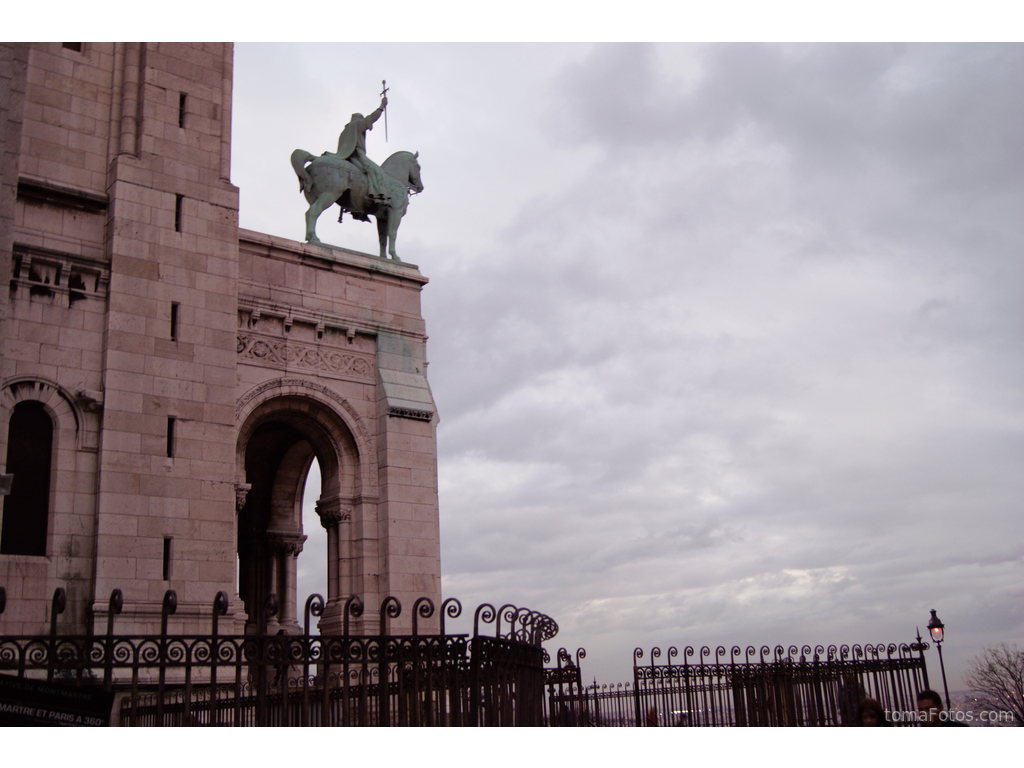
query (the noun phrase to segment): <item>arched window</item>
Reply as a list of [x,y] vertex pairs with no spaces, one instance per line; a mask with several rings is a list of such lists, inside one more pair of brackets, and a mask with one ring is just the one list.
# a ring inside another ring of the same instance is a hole
[[51,458],[53,438],[53,421],[38,401],[24,401],[16,404],[10,419],[8,435],[8,448],[5,473],[14,475],[10,494],[4,498],[2,530],[0,530],[0,554],[45,556],[51,479]]

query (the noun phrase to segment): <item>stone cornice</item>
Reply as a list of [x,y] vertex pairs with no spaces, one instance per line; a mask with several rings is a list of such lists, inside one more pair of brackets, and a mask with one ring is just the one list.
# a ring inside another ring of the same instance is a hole
[[73,208],[93,213],[100,213],[106,210],[109,204],[109,197],[105,194],[79,188],[25,175],[21,175],[18,180],[17,197],[67,208]]
[[270,257],[282,258],[287,257],[300,261],[307,260],[315,262],[326,268],[347,267],[362,271],[371,271],[399,279],[414,282],[421,286],[427,283],[428,279],[420,273],[418,266],[410,263],[392,260],[339,247],[303,243],[249,230],[239,228],[238,233],[240,250],[246,250]]
[[422,326],[422,317],[419,321],[420,328],[413,330],[405,326],[363,318],[357,319],[351,315],[318,310],[314,311],[301,307],[245,295],[246,280],[239,280],[238,309],[260,318],[269,317],[281,319],[286,326],[299,322],[343,332],[371,336],[384,332],[421,339],[425,336]]

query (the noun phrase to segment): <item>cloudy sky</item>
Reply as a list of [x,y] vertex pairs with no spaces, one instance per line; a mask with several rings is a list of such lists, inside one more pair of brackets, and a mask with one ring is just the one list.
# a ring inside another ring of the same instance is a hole
[[[288,161],[291,150],[331,151],[352,111],[372,112],[384,77],[389,84],[388,142],[381,123],[367,136],[368,154],[379,162],[397,150],[419,151],[426,191],[413,199],[398,236],[398,253],[431,279],[423,294],[432,387],[441,418],[438,434],[443,591],[471,609],[481,602],[514,602],[552,615],[562,628],[552,647],[587,648],[584,676],[608,683],[630,681],[634,646],[909,642],[935,607],[948,629],[944,649],[950,688],[958,688],[968,660],[988,644],[1024,641],[1024,45],[236,44],[232,179],[241,189],[241,226],[301,240],[305,206]],[[375,226],[323,215],[317,232],[324,241],[376,254]],[[312,542],[299,562],[314,589],[322,559]]]

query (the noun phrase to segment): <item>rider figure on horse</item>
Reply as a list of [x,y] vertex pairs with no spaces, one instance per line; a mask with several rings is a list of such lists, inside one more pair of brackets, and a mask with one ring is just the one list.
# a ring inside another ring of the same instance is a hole
[[372,202],[386,205],[390,202],[385,179],[381,168],[366,156],[365,134],[381,116],[388,102],[386,95],[382,100],[379,108],[366,117],[359,113],[354,113],[340,135],[337,156],[341,160],[347,160],[367,175],[368,185],[367,196]]

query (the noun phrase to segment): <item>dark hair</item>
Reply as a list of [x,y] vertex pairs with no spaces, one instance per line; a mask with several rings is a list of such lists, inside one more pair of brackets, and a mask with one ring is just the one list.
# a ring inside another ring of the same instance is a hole
[[935,690],[927,689],[917,693],[917,701],[919,702],[927,700],[931,701],[937,708],[941,709],[943,706],[942,700],[939,694]]
[[889,723],[886,717],[885,711],[881,705],[876,699],[870,698],[864,698],[858,705],[856,713],[856,719],[855,726],[862,726],[862,714],[867,711],[871,711],[875,713],[879,726],[888,726]]

